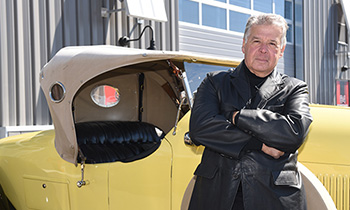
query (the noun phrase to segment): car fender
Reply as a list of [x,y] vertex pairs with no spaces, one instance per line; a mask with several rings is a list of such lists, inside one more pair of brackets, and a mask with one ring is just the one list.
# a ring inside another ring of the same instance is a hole
[[[336,207],[331,197],[326,189],[316,176],[309,170],[305,166],[298,162],[298,168],[301,174],[304,185],[305,191],[306,191],[307,207],[310,210],[336,210]],[[181,210],[187,210],[189,205],[195,182],[197,176],[193,176],[188,185],[184,194],[181,205]]]

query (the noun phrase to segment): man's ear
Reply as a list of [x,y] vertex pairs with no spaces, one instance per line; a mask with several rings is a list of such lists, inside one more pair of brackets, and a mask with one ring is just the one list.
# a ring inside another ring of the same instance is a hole
[[245,44],[245,39],[243,39],[243,41],[241,49],[243,54],[245,54],[245,48],[244,50]]
[[286,45],[285,44],[281,50],[280,54],[280,58],[283,56]]

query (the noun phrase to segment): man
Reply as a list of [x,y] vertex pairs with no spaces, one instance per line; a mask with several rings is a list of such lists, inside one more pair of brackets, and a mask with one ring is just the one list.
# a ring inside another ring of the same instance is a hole
[[201,161],[195,172],[196,181],[189,209],[222,210],[241,209],[250,210],[267,210],[292,209],[301,210],[306,209],[305,193],[300,175],[296,166],[297,158],[297,149],[302,145],[312,118],[309,112],[307,84],[299,80],[277,72],[275,68],[285,49],[287,24],[282,16],[271,14],[263,14],[248,18],[243,40],[242,49],[245,58],[235,70],[209,73],[200,86],[197,91],[190,121],[190,136],[194,143],[206,146]]

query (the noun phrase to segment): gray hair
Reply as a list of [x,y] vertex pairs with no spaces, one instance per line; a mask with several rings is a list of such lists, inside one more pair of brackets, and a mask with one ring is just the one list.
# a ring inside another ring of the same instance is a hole
[[281,47],[282,49],[285,44],[286,46],[286,34],[288,29],[288,25],[286,21],[282,16],[275,14],[262,14],[255,16],[251,16],[248,20],[246,26],[244,34],[245,43],[246,43],[250,34],[251,27],[254,25],[274,25],[278,26],[282,28],[282,32],[283,34],[281,40]]

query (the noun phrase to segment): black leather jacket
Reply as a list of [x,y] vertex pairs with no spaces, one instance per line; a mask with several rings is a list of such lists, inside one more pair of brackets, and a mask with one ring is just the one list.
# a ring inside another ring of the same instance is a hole
[[[239,184],[242,183],[245,209],[265,209],[304,209],[306,205],[304,201],[304,192],[300,176],[296,166],[297,158],[297,149],[302,145],[312,120],[309,110],[308,101],[308,92],[306,83],[297,79],[279,73],[275,70],[266,80],[252,101],[249,83],[243,70],[242,63],[234,70],[209,73],[198,88],[190,121],[190,138],[198,145],[202,145],[206,147],[200,164],[195,171],[197,179],[190,205],[190,209],[231,209]],[[254,141],[260,141],[268,146],[273,147],[285,152],[279,159],[275,159],[259,150],[243,150],[244,146]],[[234,126],[228,116],[235,110],[240,110],[238,122]]]

